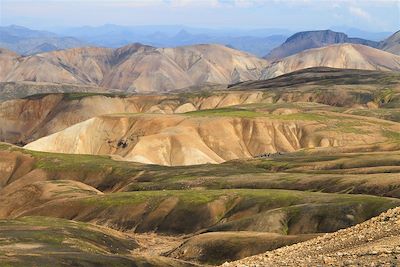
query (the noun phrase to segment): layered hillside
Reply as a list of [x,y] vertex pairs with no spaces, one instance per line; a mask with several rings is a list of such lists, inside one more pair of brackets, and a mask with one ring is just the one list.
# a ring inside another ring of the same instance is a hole
[[273,61],[281,59],[309,49],[322,47],[334,44],[347,43],[359,44],[366,45],[372,47],[377,47],[379,42],[376,42],[358,38],[350,38],[345,34],[340,32],[336,32],[329,30],[324,30],[322,31],[314,31],[300,32],[295,34],[290,37],[281,45],[271,51],[265,58],[271,61]]
[[[78,93],[56,94],[41,94],[19,99],[11,100],[0,103],[0,140],[16,144],[23,144],[62,130],[75,124],[100,115],[116,113],[152,113],[165,114],[182,113],[200,110],[222,108],[230,106],[256,104],[267,106],[270,113],[280,107],[289,107],[297,112],[301,112],[305,108],[298,105],[283,104],[289,102],[316,102],[324,105],[315,105],[314,108],[328,109],[329,105],[344,107],[343,111],[351,114],[371,116],[394,121],[400,121],[398,108],[400,104],[400,75],[396,73],[373,71],[331,69],[327,68],[314,68],[298,71],[269,80],[252,81],[236,84],[227,88],[222,85],[223,90],[213,91],[214,87],[204,86],[198,86],[187,91],[168,95],[139,95],[133,96],[117,94],[111,94],[109,89],[85,86],[26,83],[6,84],[2,89],[10,95],[29,94],[37,90],[41,92],[56,91],[77,91],[106,90],[110,93]],[[276,106],[272,103],[282,103]]]
[[373,48],[361,45],[351,44],[340,44],[307,50],[275,62],[264,70],[262,77],[263,79],[267,79],[298,70],[314,67],[326,67],[346,69],[354,69],[375,70],[388,71],[392,70],[396,71],[400,71],[400,56]]
[[[167,95],[130,96],[95,93],[47,94],[38,95],[26,98],[7,101],[0,103],[0,140],[13,143],[26,143],[34,140],[62,130],[75,124],[99,115],[117,113],[159,113],[163,114],[182,113],[191,111],[216,108],[220,108],[234,105],[256,103],[263,101],[263,93],[251,91],[249,92],[234,92],[208,93],[204,92],[196,93],[187,93],[167,96]],[[28,88],[36,88],[39,86],[24,84]],[[72,88],[85,89],[85,87],[80,86]],[[66,88],[71,89],[70,85]]]
[[[0,77],[3,77],[2,81],[25,81],[48,82],[87,85],[94,85],[134,92],[168,91],[206,83],[228,84],[240,81],[259,79],[262,69],[266,67],[267,62],[254,56],[220,45],[200,45],[172,48],[159,49],[138,44],[133,44],[119,49],[97,48],[80,48],[44,53],[32,56],[18,58],[18,63],[12,68],[1,69]],[[7,56],[7,62],[13,62],[17,60],[17,55]]]
[[[153,164],[176,166],[209,163],[217,163],[240,158],[252,158],[265,153],[291,152],[304,148],[335,146],[350,146],[383,142],[389,140],[381,130],[382,122],[374,121],[359,123],[357,117],[326,113],[319,115],[314,113],[298,114],[296,110],[279,110],[273,114],[242,109],[220,109],[222,110],[193,112],[186,115],[112,115],[93,118],[28,144],[26,148],[39,151],[79,154],[110,155],[115,155],[124,160]],[[400,131],[399,125],[394,124],[386,127],[388,131]],[[346,124],[356,124],[350,130],[346,130]],[[344,122],[343,129],[336,126]],[[366,131],[371,134],[366,135]]]

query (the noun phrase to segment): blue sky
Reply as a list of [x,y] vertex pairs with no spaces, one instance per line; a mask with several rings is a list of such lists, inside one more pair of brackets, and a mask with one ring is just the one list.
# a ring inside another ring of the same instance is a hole
[[184,25],[197,27],[220,28],[285,28],[293,30],[324,29],[334,26],[345,26],[358,28],[371,31],[394,31],[400,29],[400,0],[256,0],[118,0],[82,0],[78,1],[52,0],[0,0],[0,21],[2,25],[16,24],[36,28],[48,29],[60,26],[100,25],[109,23],[124,25]]

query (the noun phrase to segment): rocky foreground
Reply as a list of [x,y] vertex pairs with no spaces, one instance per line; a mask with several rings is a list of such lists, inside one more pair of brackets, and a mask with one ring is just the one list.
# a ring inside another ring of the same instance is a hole
[[239,266],[400,266],[400,208],[396,208],[387,211],[378,216],[358,225],[332,233],[321,236],[311,240],[282,248],[262,254],[250,257],[237,261],[223,264],[224,267]]

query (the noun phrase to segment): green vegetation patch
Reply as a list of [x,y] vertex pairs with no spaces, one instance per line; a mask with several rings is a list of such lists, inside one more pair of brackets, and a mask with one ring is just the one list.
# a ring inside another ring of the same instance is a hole
[[249,118],[260,117],[264,116],[264,114],[259,112],[243,109],[233,108],[223,108],[219,109],[215,109],[203,110],[195,111],[184,113],[185,115],[192,116],[201,116],[210,117],[215,116],[232,117]]
[[374,102],[378,104],[379,105],[384,105],[389,103],[392,101],[395,94],[394,90],[389,88],[385,88],[385,89],[380,90],[375,93]]
[[216,199],[221,196],[227,194],[222,190],[218,190],[214,191],[210,190],[162,190],[158,191],[145,191],[125,192],[108,194],[100,196],[81,199],[81,202],[88,205],[113,206],[136,205],[144,203],[148,204],[152,206],[156,205],[161,202],[161,201],[171,197],[178,197],[181,204],[199,205],[208,203]]
[[[25,217],[13,220],[0,220],[0,250],[2,245],[6,245],[14,242],[31,243],[37,243],[45,246],[49,246],[54,250],[64,250],[73,251],[80,250],[98,253],[102,253],[106,251],[113,252],[119,251],[127,253],[129,250],[137,247],[137,243],[133,240],[116,237],[110,235],[103,229],[97,226],[81,222],[78,222],[55,218],[43,217],[35,217]],[[79,244],[76,246],[77,240]]]
[[366,126],[364,123],[357,121],[343,120],[338,122],[331,128],[336,129],[341,132],[347,133],[362,134],[367,134],[371,132],[361,128],[359,127]]
[[400,122],[400,109],[392,109],[381,108],[377,109],[362,109],[352,110],[350,113],[354,115],[369,117],[373,117],[377,118],[396,122]]
[[391,141],[400,142],[400,132],[393,131],[391,130],[385,130],[387,129],[383,130],[383,135],[387,138],[391,140]]
[[330,118],[330,116],[321,114],[314,113],[310,113],[306,112],[308,113],[298,113],[279,115],[270,115],[271,118],[282,120],[299,121],[297,120],[304,121],[310,121],[325,122],[329,120]]

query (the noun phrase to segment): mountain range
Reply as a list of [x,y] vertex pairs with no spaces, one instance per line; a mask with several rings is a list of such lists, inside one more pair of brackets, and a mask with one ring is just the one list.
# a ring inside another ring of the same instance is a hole
[[0,76],[5,82],[22,81],[49,82],[75,84],[94,85],[120,89],[132,92],[168,91],[206,83],[228,84],[246,80],[253,80],[259,78],[263,69],[268,65],[267,61],[243,52],[219,45],[206,45],[186,46],[175,48],[156,48],[139,44],[134,44],[117,49],[88,47],[49,52],[31,56],[21,57],[12,52],[3,50],[0,55],[0,61],[4,63],[0,71]]
[[20,54],[27,55],[50,51],[77,47],[81,47],[86,45],[86,43],[73,37],[59,36],[51,32],[34,30],[25,27],[14,25],[4,27],[0,27],[0,47],[9,49],[14,51]]
[[[328,30],[295,33],[282,44],[274,49],[263,59],[227,46],[213,44],[191,45],[163,48],[136,43],[117,48],[111,48],[88,46],[78,48],[62,49],[54,44],[44,43],[30,49],[33,55],[21,56],[7,49],[0,49],[0,82],[34,82],[57,83],[74,85],[97,86],[138,93],[163,92],[207,84],[230,84],[250,80],[267,79],[305,68],[318,67],[345,68],[371,70],[400,71],[400,32],[395,33],[385,40],[379,42],[349,37],[345,34]],[[56,39],[62,42],[63,38],[48,32],[31,30],[16,26],[0,28],[5,34],[1,36],[10,42],[21,43],[23,38],[27,40],[45,40]],[[177,35],[180,43],[192,43],[199,37],[209,38],[200,32],[194,40],[193,35],[182,29]],[[235,37],[239,46],[248,46],[253,37]],[[103,32],[104,29],[96,29],[89,37]],[[281,36],[263,38],[274,41],[280,40]],[[111,32],[121,28],[110,27]],[[160,33],[154,40],[164,35]],[[82,29],[81,34],[87,31]]]
[[261,30],[253,30],[237,32],[228,30],[226,31],[221,31],[209,29],[201,29],[178,26],[141,26],[133,27],[114,25],[105,25],[97,27],[84,27],[64,29],[57,29],[57,33],[29,29],[25,27],[14,25],[4,27],[0,27],[0,47],[9,49],[23,55],[29,55],[43,52],[90,45],[103,47],[116,48],[138,42],[157,47],[174,47],[178,46],[210,43],[230,46],[235,49],[242,50],[260,56],[267,54],[270,50],[282,43],[286,38],[289,31],[281,29]]
[[[156,47],[171,47],[200,44],[219,44],[228,46],[235,49],[251,53],[259,57],[267,55],[270,51],[285,42],[288,37],[295,32],[284,29],[212,29],[188,27],[179,25],[163,26],[126,26],[107,24],[100,26],[86,26],[71,28],[51,28],[53,32],[28,29],[28,28],[15,25],[0,27],[0,47],[9,49],[23,55],[27,55],[69,48],[87,46],[86,45],[114,48],[120,47],[137,42]],[[342,42],[360,43],[375,47],[377,42],[387,37],[391,33],[383,32],[374,33],[345,27],[332,27],[342,32],[323,33],[326,31],[314,31],[311,38],[316,39],[309,44],[308,48],[318,47],[322,44],[332,44],[338,42],[319,40],[318,32],[323,35],[343,35],[336,38]],[[359,38],[347,37],[345,33]]]

